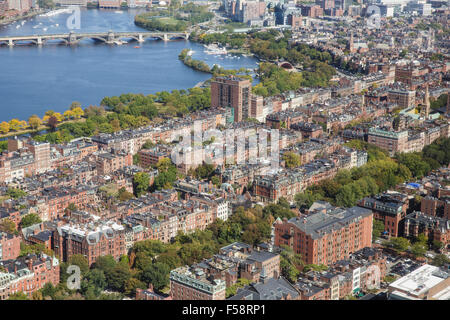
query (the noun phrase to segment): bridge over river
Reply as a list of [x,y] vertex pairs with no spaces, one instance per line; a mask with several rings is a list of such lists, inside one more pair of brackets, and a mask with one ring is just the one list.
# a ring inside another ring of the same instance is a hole
[[49,43],[64,43],[70,45],[75,45],[85,39],[90,39],[111,44],[128,39],[134,40],[138,42],[143,42],[148,39],[151,39],[167,41],[181,39],[188,40],[190,34],[183,32],[141,32],[137,31],[133,32],[116,32],[108,31],[110,32],[90,33],[76,33],[72,32],[64,34],[27,35],[25,36],[14,36],[0,37],[0,46],[3,45],[13,46],[17,44],[30,44],[43,45]]

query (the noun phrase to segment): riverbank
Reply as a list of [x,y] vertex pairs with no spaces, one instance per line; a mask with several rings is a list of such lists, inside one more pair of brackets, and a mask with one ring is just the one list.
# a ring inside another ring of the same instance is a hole
[[203,61],[199,60],[192,59],[191,55],[192,53],[190,49],[183,49],[180,53],[178,57],[185,65],[197,71],[208,73],[212,74],[215,78],[215,76],[238,75],[242,77],[247,79],[252,80],[252,76],[249,75],[250,69],[242,68],[236,70],[230,69],[232,70],[225,69],[215,64],[211,67]]
[[46,13],[52,11],[50,10],[37,10],[39,11],[34,11],[25,15],[16,16],[12,18],[3,20],[0,20],[0,26],[6,25],[19,21],[33,17],[37,15]]
[[[21,136],[23,135],[36,133],[37,134],[44,131],[50,130],[50,126],[43,124],[36,129],[27,128],[22,130],[16,131],[12,131],[5,134],[0,134],[0,140],[2,140],[15,136]],[[75,123],[80,122],[84,122],[87,120],[84,118],[79,118],[81,119],[76,119],[63,121],[57,124],[56,127],[57,128],[64,124]]]

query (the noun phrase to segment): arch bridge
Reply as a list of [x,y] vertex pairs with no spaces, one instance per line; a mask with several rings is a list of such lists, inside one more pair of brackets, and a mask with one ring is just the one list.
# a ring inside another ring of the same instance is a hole
[[44,45],[51,41],[54,41],[70,45],[75,45],[85,39],[89,39],[102,42],[109,44],[113,44],[118,41],[127,39],[131,39],[141,43],[149,39],[168,41],[181,39],[188,40],[189,38],[189,34],[185,32],[116,32],[108,31],[110,32],[92,33],[76,33],[72,32],[65,34],[52,34],[40,35],[16,36],[0,37],[0,45],[4,45],[13,46],[20,43],[27,43],[39,45]]

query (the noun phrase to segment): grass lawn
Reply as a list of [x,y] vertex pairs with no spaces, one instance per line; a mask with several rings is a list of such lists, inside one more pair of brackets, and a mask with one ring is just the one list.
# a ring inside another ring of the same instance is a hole
[[105,191],[108,196],[118,197],[118,192],[119,188],[118,188],[117,184],[113,183],[109,183],[99,188],[100,191]]

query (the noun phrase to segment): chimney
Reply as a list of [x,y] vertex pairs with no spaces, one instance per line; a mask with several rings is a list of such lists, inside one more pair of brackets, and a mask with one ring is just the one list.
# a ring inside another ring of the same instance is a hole
[[32,265],[33,261],[31,257],[30,260],[29,258],[27,262],[28,266],[28,268],[31,272],[32,270],[33,263]]

